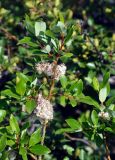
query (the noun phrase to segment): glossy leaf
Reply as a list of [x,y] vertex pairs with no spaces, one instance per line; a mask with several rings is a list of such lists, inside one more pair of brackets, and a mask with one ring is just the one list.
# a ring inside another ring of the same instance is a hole
[[110,98],[106,101],[106,105],[108,106],[115,103],[115,96],[114,96]]
[[73,119],[67,119],[66,121],[69,126],[73,129],[80,129],[81,128],[80,124],[77,120]]
[[70,105],[71,103],[72,107],[75,107],[77,105],[77,101],[74,99],[70,99]]
[[14,93],[9,89],[7,89],[1,92],[3,93],[0,94],[7,96],[17,99],[20,99],[20,96]]
[[60,99],[60,104],[65,107],[66,105],[65,96],[60,96],[60,97],[59,101]]
[[29,142],[29,147],[33,146],[38,143],[40,142],[41,138],[41,130],[39,129],[35,131],[31,136]]
[[17,134],[19,134],[20,130],[17,119],[12,115],[10,117],[10,125],[12,129],[12,131],[16,133]]
[[5,149],[7,140],[6,135],[5,133],[4,135],[0,137],[0,152],[1,152]]
[[23,160],[28,160],[27,156],[27,152],[26,148],[25,148],[21,146],[19,152],[19,153],[22,157]]
[[95,107],[100,110],[100,104],[99,106],[98,102],[95,101],[95,100],[88,96],[79,96],[79,97],[78,101],[84,103],[89,104],[87,105],[91,105]]
[[70,27],[67,34],[65,39],[64,42],[65,43],[66,43],[71,39],[73,32],[73,27]]
[[109,79],[110,75],[110,73],[108,72],[106,73],[105,74],[103,78],[102,87],[104,87],[107,83]]
[[95,90],[99,91],[99,83],[97,78],[95,76],[93,79],[93,86]]
[[26,106],[26,110],[29,114],[32,113],[32,112],[35,108],[36,107],[36,103],[35,100],[31,99],[29,99],[28,101],[27,99]]
[[65,89],[68,83],[66,76],[62,76],[60,79],[61,84],[64,89]]
[[4,119],[6,115],[6,111],[4,110],[0,110],[0,121],[1,123]]
[[38,36],[39,36],[40,32],[45,32],[46,28],[46,23],[42,21],[38,22],[35,22],[35,35]]
[[48,154],[50,151],[50,149],[45,146],[43,146],[39,144],[36,145],[31,147],[30,150],[33,154],[37,155],[41,155]]
[[94,110],[93,109],[91,116],[92,121],[95,126],[97,126],[98,122],[98,115],[96,111]]
[[99,99],[101,102],[102,103],[106,100],[107,94],[107,88],[105,87],[101,89],[99,93]]

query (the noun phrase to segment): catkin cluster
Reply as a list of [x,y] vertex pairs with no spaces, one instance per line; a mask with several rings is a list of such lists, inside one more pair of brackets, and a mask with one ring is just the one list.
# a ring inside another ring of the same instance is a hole
[[39,74],[43,73],[47,75],[47,76],[51,76],[52,77],[56,80],[58,81],[59,80],[61,76],[65,75],[66,69],[66,68],[65,64],[56,65],[56,67],[54,63],[49,63],[45,62],[47,63],[40,63],[36,64],[36,70],[37,70]]
[[42,119],[48,120],[52,120],[53,118],[53,107],[49,100],[45,99],[42,95],[41,92],[38,96],[37,101],[37,106],[35,112],[36,116]]

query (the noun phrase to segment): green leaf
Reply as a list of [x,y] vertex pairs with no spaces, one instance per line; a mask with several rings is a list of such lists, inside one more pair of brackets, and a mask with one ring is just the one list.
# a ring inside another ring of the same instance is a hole
[[38,143],[40,142],[41,138],[41,130],[39,129],[35,131],[31,136],[29,142],[29,147],[33,146]]
[[64,23],[64,17],[62,13],[60,11],[59,13],[59,17],[61,22]]
[[113,133],[115,132],[111,129],[113,128],[107,127],[104,129],[104,131]]
[[73,56],[73,53],[66,53],[62,56],[68,57],[69,58]]
[[19,134],[20,130],[17,120],[12,114],[10,117],[10,125],[12,129],[12,131],[16,133],[17,134]]
[[5,133],[0,139],[0,152],[1,152],[5,149],[7,140],[6,135]]
[[62,33],[63,32],[64,34],[65,30],[65,24],[63,22],[59,21],[58,20],[57,27],[61,28],[60,29]]
[[64,41],[64,43],[66,43],[71,39],[73,32],[73,27],[74,26],[70,27]]
[[50,37],[54,39],[55,39],[55,37],[54,33],[50,30],[46,30],[45,34]]
[[7,96],[18,99],[20,99],[20,96],[19,96],[11,91],[10,89],[7,89],[3,91],[2,90],[1,94]]
[[35,22],[35,35],[38,36],[39,36],[40,32],[45,32],[46,30],[46,23],[42,21],[38,22]]
[[38,44],[37,44],[33,42],[32,41],[30,37],[25,37],[18,42],[18,46],[20,44],[26,44],[30,46],[31,47],[38,47]]
[[68,89],[71,91],[75,92],[74,96],[77,96],[81,94],[83,90],[83,83],[81,79],[80,80],[72,84],[70,88]]
[[[27,128],[28,128],[28,126],[26,126],[27,124],[25,124],[26,127],[23,126],[24,128],[21,132],[21,136],[20,136],[20,143],[21,143],[21,145],[28,144],[28,141],[29,141],[29,135],[27,134]],[[26,129],[25,128],[26,128]]]
[[28,160],[27,156],[27,152],[26,148],[25,148],[21,146],[19,152],[19,153],[22,157],[23,160]]
[[16,82],[16,91],[19,95],[23,96],[25,93],[26,89],[26,85],[27,81],[29,81],[28,77],[22,73],[17,73]]
[[25,25],[28,31],[32,34],[34,34],[35,30],[34,32],[34,25],[32,21],[31,21],[29,16],[27,14],[25,17]]
[[73,129],[80,129],[81,128],[80,124],[77,120],[73,119],[67,119],[66,121],[69,126]]
[[26,88],[26,84],[24,80],[20,80],[16,85],[16,91],[19,95],[23,96],[25,94]]
[[26,110],[29,114],[32,113],[32,112],[35,108],[36,107],[36,103],[35,100],[31,99],[29,99],[28,101],[27,99],[26,106]]
[[95,69],[96,67],[94,63],[89,62],[89,63],[86,64],[89,69]]
[[6,111],[4,110],[0,110],[0,121],[1,123],[4,119],[6,115]]
[[7,140],[7,145],[11,147],[12,146],[15,144],[15,141],[11,140]]
[[77,82],[77,85],[75,89],[76,94],[80,95],[82,93],[83,87],[83,83],[81,79]]
[[60,79],[61,84],[64,89],[65,89],[68,83],[66,76],[61,76]]
[[105,87],[107,88],[107,97],[109,95],[110,91],[110,85],[108,81]]
[[[63,144],[63,149],[67,151],[68,154],[72,156],[73,154],[74,148],[70,146],[65,144],[64,146]],[[64,159],[67,160],[69,159]]]
[[104,87],[107,83],[109,79],[110,75],[110,73],[108,72],[106,73],[105,74],[103,78],[102,87],[103,89]]
[[44,53],[48,53],[52,50],[51,49],[50,45],[46,45],[41,51]]
[[101,89],[99,93],[99,99],[102,104],[106,99],[107,95],[107,87],[105,87]]
[[66,132],[71,133],[75,132],[75,130],[71,128],[60,128],[62,129],[58,129],[55,133],[56,134],[61,134]]
[[92,121],[95,126],[99,125],[98,124],[98,115],[96,111],[94,110],[93,109],[91,116]]
[[36,155],[41,155],[48,154],[50,151],[50,149],[45,146],[43,146],[39,144],[36,145],[30,148],[30,151]]
[[27,77],[24,73],[18,72],[17,75],[16,79],[17,77],[17,81],[20,81],[18,80],[23,79],[23,81],[27,82],[28,81],[29,81],[28,75]]
[[109,106],[110,106],[110,105],[115,103],[115,96],[114,96],[110,98],[106,101],[106,105]]
[[85,160],[86,158],[86,152],[82,149],[81,148],[79,156],[80,160]]
[[89,104],[87,105],[91,105],[95,107],[100,110],[100,106],[95,100],[88,96],[78,96],[78,101],[84,103]]
[[66,105],[65,96],[60,96],[60,97],[59,101],[60,99],[60,104],[65,107]]
[[75,107],[77,105],[77,101],[74,99],[70,99],[70,105],[71,103],[72,107]]
[[99,91],[99,83],[97,78],[95,76],[93,79],[93,88],[98,91]]

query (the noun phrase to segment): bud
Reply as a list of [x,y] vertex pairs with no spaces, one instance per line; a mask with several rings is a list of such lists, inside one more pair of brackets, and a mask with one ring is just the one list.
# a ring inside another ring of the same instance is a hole
[[53,118],[53,107],[49,100],[45,99],[42,95],[41,92],[38,96],[37,102],[37,106],[35,112],[36,116],[42,119],[48,120],[52,120]]
[[108,112],[100,111],[102,112],[99,112],[98,116],[103,119],[106,120],[110,120],[110,116]]

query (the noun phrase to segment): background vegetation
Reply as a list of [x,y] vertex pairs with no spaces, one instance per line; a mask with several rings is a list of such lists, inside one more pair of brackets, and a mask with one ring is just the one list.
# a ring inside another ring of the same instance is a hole
[[[114,138],[115,128],[115,45],[115,36],[114,29],[115,25],[114,20],[115,2],[112,0],[77,0],[79,1],[71,0],[16,0],[0,0],[0,38],[0,124],[0,159],[5,160],[18,160],[36,159],[37,156],[44,155],[44,159],[49,160],[73,160],[75,159],[86,160],[114,159],[115,153],[115,142]],[[37,63],[44,62],[53,62],[59,57],[58,64],[64,63],[66,65],[67,69],[65,76],[61,77],[60,80],[55,82],[55,86],[51,95],[51,101],[54,106],[54,119],[48,123],[46,133],[44,146],[40,145],[41,138],[41,128],[43,127],[37,116],[35,116],[34,110],[36,107],[36,98],[38,93],[42,92],[44,97],[48,97],[51,87],[51,78],[49,78],[45,75],[38,74],[35,67]],[[102,112],[110,114],[108,117],[98,116]]]

